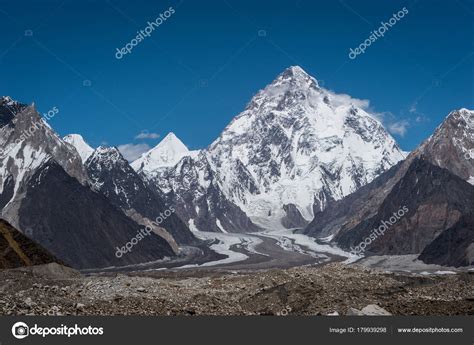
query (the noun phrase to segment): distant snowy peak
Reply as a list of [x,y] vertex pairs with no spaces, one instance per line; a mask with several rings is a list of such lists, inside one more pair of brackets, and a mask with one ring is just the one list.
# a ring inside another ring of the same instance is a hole
[[89,157],[94,151],[92,147],[88,145],[81,135],[77,134],[71,134],[64,137],[63,140],[68,143],[75,147],[80,156],[83,163],[87,162],[86,161]]
[[194,157],[198,155],[198,151],[190,151],[176,135],[171,132],[156,146],[144,154],[130,165],[138,172],[142,172],[146,175],[153,175],[156,171],[175,166],[183,157],[189,156]]

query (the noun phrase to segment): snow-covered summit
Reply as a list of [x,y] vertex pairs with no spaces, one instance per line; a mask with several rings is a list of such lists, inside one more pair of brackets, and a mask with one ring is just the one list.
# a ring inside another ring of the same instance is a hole
[[99,147],[95,149],[91,155],[89,156],[88,160],[92,160],[95,159],[103,161],[105,160],[110,161],[126,161],[124,157],[122,155],[118,148],[114,147],[103,146],[99,146]]
[[70,144],[75,147],[80,156],[83,163],[85,163],[85,162],[94,151],[94,150],[91,146],[90,147],[80,134],[69,134],[63,138],[64,141]]
[[265,227],[277,227],[282,222],[289,226],[297,226],[313,219],[313,209],[323,209],[330,199],[340,199],[366,184],[402,159],[404,155],[394,140],[378,120],[365,109],[366,102],[356,99],[344,94],[338,94],[320,87],[316,80],[299,67],[290,67],[282,73],[270,84],[254,96],[245,110],[234,119],[207,151],[208,158],[219,179],[224,194],[244,211],[255,223]]
[[[182,199],[184,209],[191,198],[201,205],[198,210],[182,215],[186,220],[204,215],[208,220],[214,217],[222,222],[223,216],[210,207],[216,199],[241,210],[254,224],[267,229],[302,227],[313,218],[314,212],[325,208],[330,200],[342,198],[366,184],[404,158],[404,154],[376,117],[367,110],[368,102],[330,91],[320,86],[316,79],[309,75],[300,66],[292,66],[281,73],[274,80],[251,99],[244,111],[236,116],[213,143],[199,155],[173,166],[182,157],[175,159],[165,159],[174,151],[167,149],[162,153],[161,144],[134,164],[135,170],[160,169],[162,173],[152,176],[152,180],[164,191],[180,200],[180,194],[186,194]],[[246,231],[252,224],[240,217],[239,231]]]
[[[122,155],[118,148],[114,147],[100,146],[94,150],[85,163],[86,169],[88,170],[89,176],[92,181],[96,181],[98,177],[94,175],[110,172],[117,169],[122,170],[122,174],[124,174],[130,169],[128,161]],[[92,170],[93,174],[90,174]]]
[[158,145],[143,154],[130,165],[138,172],[141,172],[148,176],[153,175],[157,170],[172,167],[178,163],[183,157],[190,156],[195,157],[198,153],[198,151],[190,151],[176,135],[171,131]]

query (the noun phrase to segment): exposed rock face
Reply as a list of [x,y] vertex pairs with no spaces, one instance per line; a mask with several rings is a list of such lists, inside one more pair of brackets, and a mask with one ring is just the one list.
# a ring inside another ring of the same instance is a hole
[[308,221],[306,221],[298,210],[298,208],[293,204],[289,204],[283,206],[284,211],[286,212],[286,216],[281,219],[282,225],[287,228],[301,228],[305,227],[308,223]]
[[136,264],[160,259],[166,256],[174,256],[173,251],[166,241],[153,233],[139,241],[133,248],[131,252],[123,254],[120,258],[116,257],[117,247],[121,247],[134,238],[143,227],[129,218],[117,208],[111,205],[109,201],[105,196],[93,192],[86,186],[81,185],[76,179],[68,175],[59,164],[53,161],[49,161],[39,168],[26,187],[26,199],[22,202],[19,212],[20,225],[24,232],[35,241],[72,267],[79,268],[93,268]]
[[456,267],[463,266],[474,265],[474,216],[472,212],[469,214],[463,215],[454,225],[446,230],[425,248],[419,257],[419,259],[427,263],[439,264],[440,265]]
[[355,192],[340,200],[332,200],[324,210],[315,214],[315,218],[304,230],[305,234],[315,237],[325,237],[336,234],[338,231],[347,227],[349,229],[366,219],[374,216],[377,212],[378,208],[390,192],[395,184],[399,181],[406,171],[413,158],[409,157],[404,161],[399,163],[367,185],[362,187]]
[[[420,158],[416,158],[413,162],[403,178],[395,185],[378,209],[376,215],[365,220],[353,227],[342,229],[334,239],[338,244],[345,248],[355,247],[369,237],[373,231],[385,223],[387,229],[366,247],[366,254],[384,255],[413,254],[420,253],[443,232],[458,222],[461,216],[467,214],[472,210],[474,203],[474,187],[459,177]],[[395,215],[398,211],[406,209]]]
[[119,151],[115,148],[99,147],[94,151],[86,162],[86,168],[92,184],[95,190],[99,191],[109,199],[111,203],[124,211],[139,223],[147,225],[154,221],[157,225],[152,225],[152,227],[160,227],[171,236],[170,241],[182,245],[197,243],[197,240],[186,225],[177,215],[173,204],[166,205],[161,196],[151,190],[123,157]]
[[7,122],[0,130],[0,204],[2,217],[8,220],[13,225],[21,230],[19,226],[18,211],[21,203],[25,196],[26,186],[39,167],[49,160],[54,160],[70,175],[74,177],[81,183],[86,183],[87,177],[79,155],[73,147],[62,141],[40,116],[33,106],[25,106],[11,100],[0,104],[0,112],[3,123]]
[[35,265],[45,264],[55,262],[60,262],[59,260],[45,249],[18,231],[5,221],[0,219],[0,269],[13,268]]
[[239,207],[234,204],[223,194],[222,189],[217,180],[215,171],[211,168],[206,155],[203,151],[191,151],[171,132],[155,147],[135,161],[131,165],[147,183],[149,189],[162,196],[168,204],[173,206],[181,219],[186,222],[192,231],[197,230],[215,232],[248,232],[260,230]]
[[[304,232],[315,237],[335,235],[332,240],[344,248],[353,249],[363,241],[368,241],[364,254],[419,254],[423,252],[423,260],[427,263],[448,263],[455,266],[467,265],[472,259],[474,223],[469,223],[471,214],[474,210],[474,189],[472,175],[474,160],[465,156],[472,144],[473,129],[465,119],[473,115],[472,111],[462,109],[449,114],[437,131],[405,160],[354,193],[339,201],[332,202],[326,210],[317,214]],[[382,235],[368,240],[375,230],[403,206],[407,207],[409,211]],[[450,244],[440,243],[444,239]]]
[[226,198],[216,178],[215,173],[210,166],[205,154],[201,152],[194,158],[188,156],[183,158],[177,165],[163,172],[160,177],[150,181],[151,186],[157,185],[164,193],[169,203],[175,205],[177,212],[183,220],[187,220],[191,230],[196,230],[216,232],[249,232],[261,230],[248,217],[241,209]]
[[419,147],[415,154],[421,154],[433,164],[445,168],[464,179],[474,181],[474,111],[466,109],[460,109],[450,113],[446,119],[436,130],[434,134]]
[[131,265],[155,260],[174,255],[172,248],[164,239],[152,233],[136,245],[131,253],[127,253],[120,258],[116,257],[117,246],[121,247],[137,235],[142,226],[127,216],[107,199],[91,190],[87,174],[80,155],[74,146],[62,140],[40,116],[33,106],[22,105],[8,98],[1,98],[0,103],[0,114],[2,126],[0,130],[0,204],[2,217],[7,220],[24,234],[70,266],[78,268],[97,268],[101,267]]

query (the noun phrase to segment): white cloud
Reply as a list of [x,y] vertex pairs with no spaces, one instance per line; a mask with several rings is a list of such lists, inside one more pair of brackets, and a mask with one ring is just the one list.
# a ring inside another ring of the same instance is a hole
[[[410,121],[406,119],[402,119],[398,120],[394,114],[390,112],[378,112],[370,106],[370,101],[366,99],[362,99],[354,98],[349,95],[345,94],[338,94],[332,91],[327,90],[330,96],[331,103],[335,106],[344,105],[351,103],[356,107],[361,108],[381,123],[390,133],[398,135],[402,137],[405,135],[410,125]],[[417,113],[417,104],[416,102],[411,105],[410,109],[410,113]]]
[[426,115],[419,111],[418,112],[417,103],[416,101],[410,105],[409,112],[411,114],[417,117],[415,117],[415,121],[416,123],[427,122],[429,121],[429,119]]
[[160,138],[160,135],[157,133],[150,133],[147,131],[143,131],[136,135],[135,138],[136,140],[151,139],[156,139]]
[[131,162],[135,160],[140,157],[140,155],[149,150],[150,150],[150,146],[146,144],[142,143],[140,144],[129,144],[119,145],[118,148],[124,157],[126,159]]
[[355,106],[367,111],[368,110],[370,105],[370,101],[365,99],[360,99],[354,98],[349,95],[345,94],[336,94],[335,92],[327,90],[330,96],[331,103],[335,106],[344,105],[351,103]]
[[389,129],[387,130],[393,134],[396,134],[401,136],[403,137],[406,133],[409,126],[409,121],[407,120],[399,120],[401,121],[394,122],[389,124],[387,128]]
[[368,112],[371,115],[385,126],[387,126],[387,122],[388,123],[396,117],[390,112],[377,112],[373,110]]
[[394,114],[390,112],[372,112],[371,115],[373,115],[377,120],[381,122],[384,127],[392,134],[398,135],[402,137],[406,134],[407,131],[410,126],[410,121],[407,119],[402,119],[398,120]]

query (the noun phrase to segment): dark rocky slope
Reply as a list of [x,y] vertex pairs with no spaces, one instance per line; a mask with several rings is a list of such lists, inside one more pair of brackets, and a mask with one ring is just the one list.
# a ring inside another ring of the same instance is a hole
[[0,219],[0,269],[16,268],[26,266],[45,264],[54,262],[61,263],[58,259],[48,251],[11,226],[9,223],[4,220]]
[[[401,212],[402,216],[389,226],[387,230],[368,245],[366,251],[367,255],[373,254],[380,255],[416,254],[421,252],[441,234],[453,226],[461,217],[470,213],[474,204],[474,187],[459,177],[446,170],[433,165],[420,157],[413,161],[405,175],[394,187],[378,209],[376,215],[360,222],[354,227],[342,229],[334,239],[341,246],[348,249],[356,246],[369,237],[373,230],[390,220],[394,213],[406,207],[407,212]],[[442,256],[456,255],[456,253],[446,253]],[[474,222],[469,225],[474,231]]]
[[122,247],[134,237],[143,226],[139,225],[110,203],[103,195],[93,192],[87,187],[80,184],[77,180],[70,176],[54,161],[49,161],[36,172],[27,187],[26,197],[22,203],[19,211],[21,228],[28,232],[30,237],[73,268],[92,268],[131,265],[160,259],[166,256],[174,256],[173,251],[165,240],[153,233],[145,237],[135,245],[130,253],[126,253],[120,259],[115,256],[118,247]]
[[474,265],[474,214],[472,213],[467,214],[460,218],[460,220],[444,232],[425,248],[419,257],[423,262],[456,267],[463,266]]
[[138,222],[145,225],[154,222],[170,234],[175,242],[179,245],[185,245],[194,244],[199,242],[191,232],[187,226],[179,217],[174,210],[173,204],[167,205],[159,194],[151,190],[123,157],[119,151],[115,148],[98,147],[85,163],[88,174],[95,189],[105,195],[112,204],[124,211]]
[[[218,222],[227,232],[250,232],[262,230],[261,228],[254,224],[246,214],[236,205],[225,196],[217,181],[215,173],[211,168],[205,155],[201,153],[198,158],[185,157],[174,167],[166,171],[156,179],[150,181],[150,188],[158,188],[155,186],[162,186],[170,192],[164,194],[169,204],[173,204],[182,219],[192,223],[196,228],[202,231],[221,232]],[[174,188],[168,188],[171,184]],[[204,179],[205,184],[201,183]]]

